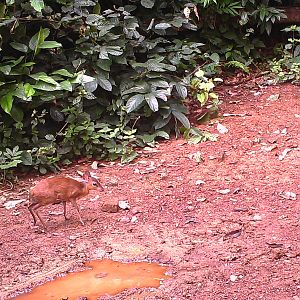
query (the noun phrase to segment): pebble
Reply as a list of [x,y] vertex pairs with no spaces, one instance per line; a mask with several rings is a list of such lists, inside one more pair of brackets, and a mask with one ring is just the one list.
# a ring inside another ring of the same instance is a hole
[[124,217],[121,217],[119,221],[122,223],[129,223],[131,219],[127,216],[122,216]]
[[114,213],[118,212],[119,210],[119,205],[118,201],[107,201],[109,202],[105,202],[102,206],[101,209],[103,212]]
[[136,207],[134,207],[134,209],[133,207],[131,211],[133,215],[135,215],[142,212],[140,208]]
[[262,218],[259,214],[255,214],[253,217],[254,222],[255,221],[259,221],[263,219]]

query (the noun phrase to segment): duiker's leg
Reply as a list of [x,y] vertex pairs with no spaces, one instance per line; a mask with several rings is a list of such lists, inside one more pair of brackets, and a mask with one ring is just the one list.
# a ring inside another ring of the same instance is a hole
[[43,220],[39,214],[37,210],[39,208],[43,206],[45,206],[41,203],[37,203],[32,209],[33,211],[37,216],[43,225],[43,226],[46,231],[47,227]]
[[66,215],[66,201],[63,201],[63,205],[64,215],[65,220],[69,220],[68,219]]
[[71,200],[72,205],[73,205],[77,212],[77,214],[79,218],[82,225],[84,225],[84,223],[81,217],[78,205],[77,206],[76,200]]

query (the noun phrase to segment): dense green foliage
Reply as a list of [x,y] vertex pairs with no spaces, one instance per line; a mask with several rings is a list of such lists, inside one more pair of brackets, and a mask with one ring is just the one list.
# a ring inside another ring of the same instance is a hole
[[[169,138],[170,133],[182,126],[200,141],[209,137],[199,131],[191,130],[184,101],[191,86],[191,95],[198,99],[200,105],[205,105],[212,99],[214,110],[218,102],[217,95],[212,91],[214,80],[208,77],[216,73],[222,59],[228,67],[238,67],[246,71],[251,58],[263,44],[257,35],[257,31],[270,33],[271,27],[275,20],[283,16],[281,11],[269,5],[268,1],[257,1],[253,0],[233,1],[195,0],[191,1],[149,0],[114,1],[86,0],[6,0],[0,7],[0,170],[6,170],[21,165],[37,167],[41,173],[58,167],[57,162],[69,163],[75,156],[93,156],[114,159],[121,157],[123,163],[132,160],[136,155],[134,147],[154,144],[155,138]],[[197,66],[200,61],[205,63],[200,74]]]
[[300,78],[300,26],[293,25],[282,30],[283,31],[290,35],[287,40],[287,43],[283,45],[280,45],[275,49],[279,56],[279,58],[274,58],[270,63],[270,68],[272,72],[275,76],[276,81],[282,82],[289,81],[295,81],[299,82]]

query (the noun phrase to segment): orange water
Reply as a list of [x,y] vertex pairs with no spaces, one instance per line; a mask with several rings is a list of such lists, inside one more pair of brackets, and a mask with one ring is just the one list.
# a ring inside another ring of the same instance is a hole
[[86,297],[90,300],[96,300],[99,296],[108,295],[115,295],[126,289],[132,288],[157,287],[160,285],[160,281],[168,277],[165,275],[166,267],[153,263],[140,262],[132,263],[122,263],[110,260],[96,260],[87,263],[84,265],[92,269],[78,272],[70,273],[64,277],[61,277],[37,287],[32,290],[32,292],[15,297],[16,300],[58,300],[62,299],[75,300],[79,297]]

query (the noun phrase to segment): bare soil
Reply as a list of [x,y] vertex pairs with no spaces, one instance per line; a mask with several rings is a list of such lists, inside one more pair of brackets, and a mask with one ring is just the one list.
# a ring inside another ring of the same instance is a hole
[[[124,262],[137,261],[149,261],[167,265],[170,277],[157,289],[152,288],[127,290],[115,296],[107,296],[100,299],[261,299],[300,300],[300,174],[300,92],[299,87],[288,84],[273,86],[261,86],[252,80],[241,85],[224,86],[219,92],[223,101],[220,114],[236,114],[212,120],[206,125],[198,125],[202,129],[219,135],[217,142],[210,141],[194,145],[181,138],[159,143],[154,149],[142,149],[137,160],[129,164],[103,162],[96,171],[106,191],[99,194],[95,192],[78,202],[86,226],[81,226],[72,205],[67,206],[70,219],[64,222],[61,204],[40,209],[49,228],[47,234],[33,226],[25,201],[13,208],[7,209],[2,205],[9,200],[27,199],[28,188],[41,178],[32,176],[23,180],[11,189],[1,186],[0,203],[1,226],[0,253],[0,299],[8,299],[61,274],[81,268],[83,263],[88,260],[106,258]],[[102,203],[127,200],[131,209],[112,213],[101,211]],[[63,170],[63,174],[76,175],[76,169],[91,165],[90,161],[83,161],[70,168]],[[216,130],[218,122],[228,128],[228,133],[221,134]],[[199,162],[199,152],[204,161]],[[192,113],[197,117],[197,110]]]

